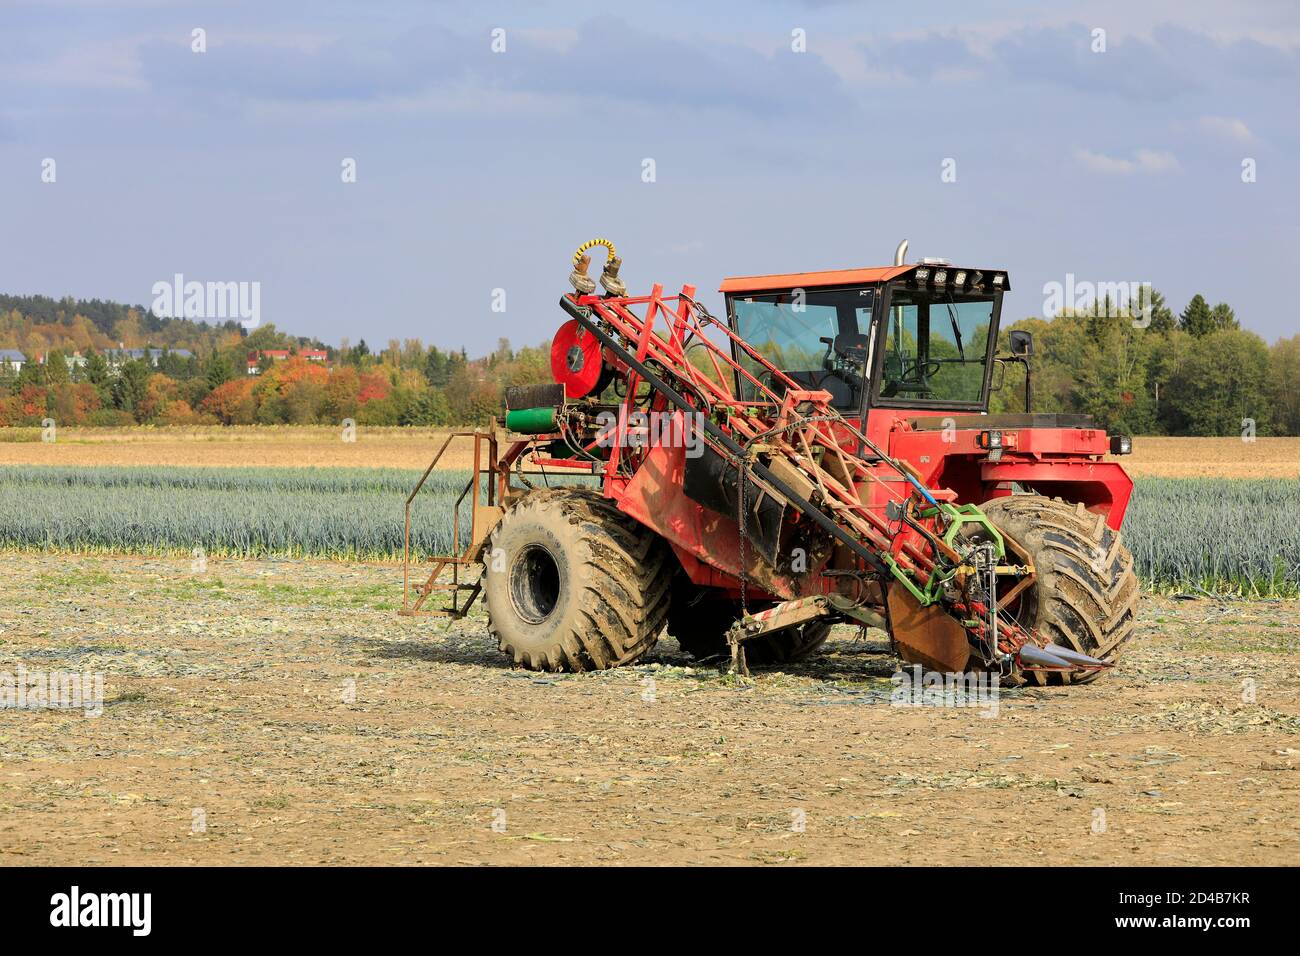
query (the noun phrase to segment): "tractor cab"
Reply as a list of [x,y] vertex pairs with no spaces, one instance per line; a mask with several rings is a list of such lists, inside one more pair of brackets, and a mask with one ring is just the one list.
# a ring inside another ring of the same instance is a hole
[[[923,480],[956,492],[959,501],[979,503],[1019,488],[1078,501],[1119,527],[1133,484],[1118,465],[1100,462],[1101,456],[1129,454],[1132,442],[1124,436],[1109,436],[1086,415],[1032,414],[1031,339],[1028,332],[1014,329],[1008,337],[1009,354],[996,353],[1003,296],[1010,284],[1005,270],[955,266],[945,260],[925,259],[917,263],[865,269],[728,278],[722,284],[729,324],[736,337],[804,390],[829,392],[833,408],[891,454],[910,462]],[[792,387],[758,361],[733,342],[733,361],[767,386],[767,395],[738,371],[736,383],[741,400],[756,401],[787,393]],[[988,414],[990,390],[1001,385],[1006,362],[1025,366],[1025,414]],[[1090,463],[1086,473],[1074,465],[1081,459]]]
[[[918,264],[851,270],[730,278],[722,283],[730,326],[737,336],[804,388],[829,391],[834,408],[853,418],[864,417],[869,408],[929,409],[986,412],[1003,294],[1009,287],[1005,271],[956,267],[933,259]],[[762,365],[736,346],[735,361],[757,375]],[[757,387],[738,375],[739,393],[744,400],[753,400]]]

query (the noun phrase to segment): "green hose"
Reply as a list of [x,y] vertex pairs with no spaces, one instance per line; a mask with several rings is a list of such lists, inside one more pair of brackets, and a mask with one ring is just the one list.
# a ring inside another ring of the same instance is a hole
[[512,431],[525,434],[540,434],[557,430],[557,410],[554,406],[511,410],[507,412],[505,422],[507,428]]

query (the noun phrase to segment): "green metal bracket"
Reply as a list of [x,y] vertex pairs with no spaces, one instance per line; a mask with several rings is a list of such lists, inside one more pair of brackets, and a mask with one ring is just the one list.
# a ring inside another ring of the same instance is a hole
[[[998,530],[981,510],[974,504],[954,505],[940,502],[937,507],[928,508],[918,512],[918,517],[929,518],[941,515],[946,519],[947,527],[941,540],[951,547],[963,525],[976,524],[987,531],[995,546],[999,558],[1004,558],[1006,551],[1004,539]],[[942,588],[959,569],[955,566],[945,566],[941,555],[935,555],[935,570],[924,588],[920,587],[909,572],[900,566],[891,554],[887,553],[881,556],[895,578],[925,607],[939,601]]]

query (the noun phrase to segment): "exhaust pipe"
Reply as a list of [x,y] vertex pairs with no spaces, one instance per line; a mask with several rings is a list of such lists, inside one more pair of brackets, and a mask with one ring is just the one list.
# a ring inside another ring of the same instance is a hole
[[899,244],[895,251],[894,262],[894,266],[900,266],[905,264],[905,258],[909,245],[908,240],[904,239]]

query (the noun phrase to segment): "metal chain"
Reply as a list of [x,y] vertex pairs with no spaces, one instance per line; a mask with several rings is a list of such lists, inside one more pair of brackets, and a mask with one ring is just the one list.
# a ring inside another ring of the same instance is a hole
[[746,454],[738,459],[738,473],[739,477],[738,490],[738,523],[739,539],[738,543],[739,565],[740,595],[742,618],[748,616],[747,599],[747,564],[746,545],[747,539],[746,516],[746,489],[748,469],[748,458]]

